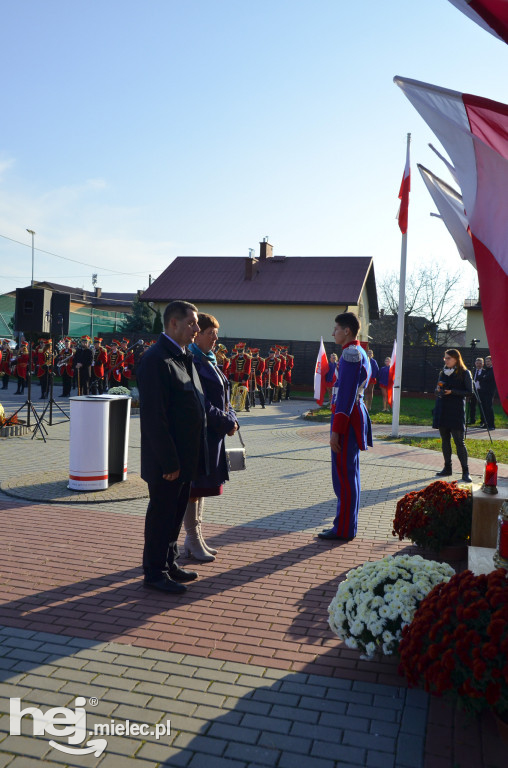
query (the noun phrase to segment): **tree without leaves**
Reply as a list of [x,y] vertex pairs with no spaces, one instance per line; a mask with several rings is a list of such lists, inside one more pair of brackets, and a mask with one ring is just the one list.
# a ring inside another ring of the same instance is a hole
[[[406,280],[405,311],[405,343],[433,345],[437,343],[437,334],[439,330],[440,343],[446,345],[453,332],[464,325],[464,312],[460,286],[463,276],[460,271],[449,275],[438,263],[420,267],[409,275]],[[399,275],[395,272],[389,272],[379,282],[380,303],[386,314],[398,317],[399,301]]]

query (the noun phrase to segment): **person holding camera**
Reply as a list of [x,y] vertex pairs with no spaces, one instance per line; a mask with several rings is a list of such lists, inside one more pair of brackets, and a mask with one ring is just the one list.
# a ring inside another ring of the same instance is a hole
[[444,458],[444,468],[435,475],[439,477],[452,476],[452,459],[451,438],[453,438],[462,470],[462,482],[472,482],[469,472],[467,450],[465,444],[465,408],[466,398],[473,394],[473,384],[471,374],[465,365],[460,352],[456,349],[447,349],[444,355],[444,367],[440,373],[435,393],[437,398],[433,414],[433,428],[439,429],[442,442],[442,450]]

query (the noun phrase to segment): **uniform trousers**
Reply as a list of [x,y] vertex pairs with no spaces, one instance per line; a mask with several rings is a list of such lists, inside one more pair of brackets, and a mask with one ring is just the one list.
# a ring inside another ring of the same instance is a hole
[[331,452],[332,462],[332,476],[333,488],[337,498],[337,510],[333,525],[333,532],[344,538],[351,538],[356,537],[360,499],[360,468],[359,455],[360,451],[354,429],[350,428],[345,434],[340,436],[341,451],[337,453]]
[[179,553],[177,542],[190,494],[191,482],[167,481],[161,477],[158,481],[148,482],[149,500],[145,521],[145,537],[143,557],[143,570],[147,580],[157,580],[176,562]]

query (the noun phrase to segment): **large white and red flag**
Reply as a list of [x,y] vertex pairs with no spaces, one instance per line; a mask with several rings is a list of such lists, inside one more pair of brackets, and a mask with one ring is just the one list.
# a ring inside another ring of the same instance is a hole
[[319,406],[323,405],[327,382],[326,381],[326,375],[329,369],[329,364],[322,337],[321,336],[320,346],[316,363],[314,379],[314,396]]
[[475,254],[472,240],[469,231],[469,223],[465,215],[462,197],[457,191],[422,165],[417,163],[418,169],[446,227],[453,239],[462,259],[468,261],[476,268]]
[[395,378],[396,357],[397,347],[397,340],[395,339],[394,341],[389,371],[388,380],[387,397],[389,406],[392,407],[393,401],[393,390]]
[[481,302],[489,347],[493,358],[494,375],[503,408],[508,414],[508,356],[505,351],[508,325],[508,105],[480,97],[449,90],[417,81],[396,77],[394,80],[439,139],[453,163],[461,189],[465,212],[469,224],[478,274]]
[[454,6],[484,29],[496,37],[508,43],[508,3],[504,0],[449,0]]
[[406,234],[408,225],[408,211],[409,203],[410,181],[410,161],[409,140],[407,146],[406,162],[400,188],[399,193],[400,205],[398,215],[399,226],[402,234]]

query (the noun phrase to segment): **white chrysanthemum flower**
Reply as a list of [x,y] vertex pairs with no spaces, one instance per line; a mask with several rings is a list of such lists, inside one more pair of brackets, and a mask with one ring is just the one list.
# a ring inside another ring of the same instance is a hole
[[358,644],[356,640],[352,637],[348,637],[345,639],[345,643],[349,648],[356,649],[358,648]]

